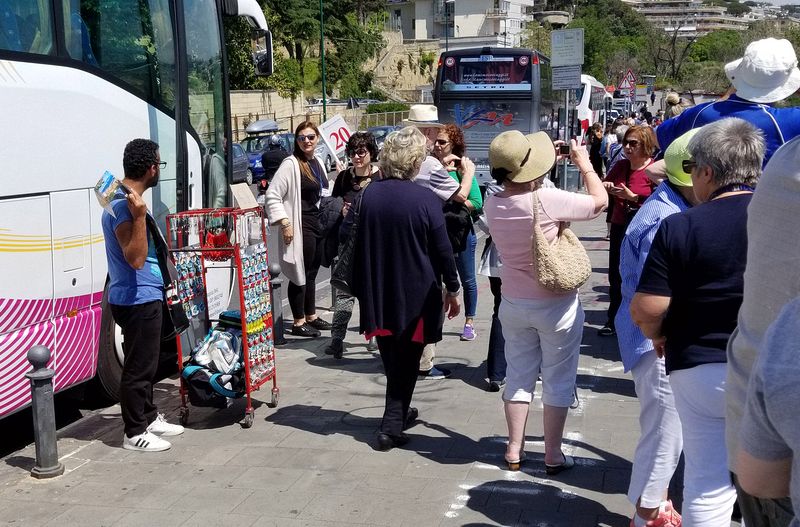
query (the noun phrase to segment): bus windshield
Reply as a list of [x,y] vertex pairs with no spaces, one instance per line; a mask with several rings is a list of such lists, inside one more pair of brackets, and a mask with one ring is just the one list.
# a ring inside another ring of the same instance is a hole
[[513,90],[518,91],[532,91],[532,67],[529,54],[515,56],[504,55],[452,56],[446,57],[440,72],[441,91],[447,91]]

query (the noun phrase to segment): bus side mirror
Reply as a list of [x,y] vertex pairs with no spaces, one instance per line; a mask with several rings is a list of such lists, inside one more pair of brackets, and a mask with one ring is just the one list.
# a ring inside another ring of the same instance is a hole
[[252,55],[254,63],[255,71],[256,75],[261,76],[268,76],[273,74],[274,70],[274,63],[272,35],[270,31],[260,32],[255,36],[255,50]]

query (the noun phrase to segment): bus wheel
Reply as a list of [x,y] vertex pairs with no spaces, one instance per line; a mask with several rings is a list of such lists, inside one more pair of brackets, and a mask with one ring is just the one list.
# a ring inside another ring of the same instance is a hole
[[98,395],[107,400],[115,402],[119,400],[123,358],[122,344],[123,340],[121,330],[114,322],[107,300],[107,286],[103,293],[101,327],[99,341],[97,374],[95,379]]

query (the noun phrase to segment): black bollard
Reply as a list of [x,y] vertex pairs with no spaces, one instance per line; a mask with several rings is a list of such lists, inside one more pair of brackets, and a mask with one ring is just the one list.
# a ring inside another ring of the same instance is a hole
[[272,303],[273,323],[273,341],[275,345],[282,345],[287,343],[284,334],[284,323],[282,313],[282,295],[281,291],[282,281],[279,277],[281,270],[280,265],[276,263],[269,264],[270,284],[270,295]]
[[37,345],[28,350],[27,357],[34,369],[24,375],[31,380],[32,404],[36,458],[36,464],[31,471],[31,475],[38,479],[45,479],[59,476],[64,473],[64,466],[58,461],[56,430],[54,407],[53,378],[55,371],[46,367],[51,355],[50,351],[46,346]]

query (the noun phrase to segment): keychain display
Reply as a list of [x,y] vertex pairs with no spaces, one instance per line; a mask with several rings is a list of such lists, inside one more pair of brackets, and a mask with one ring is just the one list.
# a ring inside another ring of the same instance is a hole
[[[244,393],[247,403],[243,424],[247,429],[255,422],[251,393],[271,381],[271,399],[265,404],[272,408],[277,407],[279,396],[273,335],[272,303],[263,208],[247,209],[210,209],[191,211],[167,216],[167,238],[171,254],[178,273],[177,296],[189,318],[205,323],[205,330],[210,331],[212,322],[208,312],[207,274],[222,269],[235,269],[240,310],[221,313],[219,322],[229,325],[233,316],[241,319],[241,368],[244,374]],[[181,423],[186,425],[189,413],[187,391],[188,376],[183,375],[181,387]],[[182,372],[197,365],[184,367],[181,341],[177,340],[179,366]],[[217,264],[209,267],[207,261],[230,262],[229,266]]]

